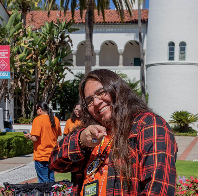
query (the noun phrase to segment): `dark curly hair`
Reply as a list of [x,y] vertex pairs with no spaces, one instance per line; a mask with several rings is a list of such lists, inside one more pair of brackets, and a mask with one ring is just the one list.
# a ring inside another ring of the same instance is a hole
[[40,107],[43,111],[47,112],[48,115],[50,119],[51,125],[53,127],[55,127],[56,126],[53,113],[51,108],[49,108],[48,104],[46,102],[42,101],[40,101],[37,105],[37,109]]
[[88,73],[83,79],[79,87],[80,95],[80,99],[82,106],[82,121],[85,126],[96,124],[100,124],[89,114],[88,110],[85,106],[85,98],[84,91],[85,85],[88,80],[93,79],[98,81],[102,84],[104,89],[108,92],[112,100],[111,107],[112,113],[110,121],[111,133],[114,137],[112,148],[112,158],[117,173],[121,173],[126,177],[128,184],[132,176],[133,176],[133,172],[131,166],[131,160],[129,155],[129,151],[125,149],[129,149],[128,139],[133,121],[137,114],[141,112],[151,111],[150,110],[140,97],[138,97],[123,79],[115,73],[109,70],[103,69],[99,69]]

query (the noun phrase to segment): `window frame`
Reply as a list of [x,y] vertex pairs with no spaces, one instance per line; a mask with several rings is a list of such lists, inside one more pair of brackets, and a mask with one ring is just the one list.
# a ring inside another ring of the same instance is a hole
[[[187,46],[186,42],[182,41],[179,43],[179,60],[180,61],[186,61],[186,44]],[[181,52],[181,48],[184,48],[184,52],[183,50],[184,54],[184,59],[180,58]],[[185,46],[180,46],[182,44],[183,44],[184,42]]]
[[[175,61],[175,43],[173,41],[169,41],[171,42],[168,42],[168,61]],[[170,55],[170,52],[173,52],[173,56]],[[173,51],[170,50],[172,46],[173,50]],[[173,57],[173,60],[170,59],[170,57]],[[169,45],[171,44],[174,44],[174,46]]]

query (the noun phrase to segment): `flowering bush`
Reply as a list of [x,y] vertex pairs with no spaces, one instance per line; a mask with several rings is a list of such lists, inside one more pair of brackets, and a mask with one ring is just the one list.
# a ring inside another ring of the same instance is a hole
[[182,178],[178,177],[179,179],[179,181],[176,186],[176,194],[174,195],[179,196],[183,195],[186,196],[196,196],[196,195],[198,196],[198,179],[193,177],[192,175],[190,179],[186,179],[184,175]]
[[14,195],[14,190],[6,190],[2,187],[0,185],[0,196],[2,195],[5,196],[10,196]]
[[72,187],[68,187],[68,185],[63,183],[59,183],[61,184],[55,186],[53,192],[52,190],[51,195],[56,196],[64,196],[62,195],[66,196],[69,196],[71,192]]
[[[40,195],[41,192],[43,194],[41,195],[52,196],[69,196],[71,192],[72,188],[72,183],[68,183],[63,181],[64,182],[58,182],[52,185],[51,185],[48,183],[45,183],[44,185],[40,183],[34,184],[36,186],[32,187],[32,183],[31,185],[28,189],[28,184],[23,185],[15,184],[10,185],[9,183],[6,184],[4,188],[0,186],[0,196],[12,196],[16,195],[16,191],[18,196],[20,191],[20,195]],[[41,186],[45,188],[43,190],[37,189],[39,185],[41,189]],[[47,189],[47,184],[50,186],[51,190]],[[24,187],[25,185],[25,189]]]

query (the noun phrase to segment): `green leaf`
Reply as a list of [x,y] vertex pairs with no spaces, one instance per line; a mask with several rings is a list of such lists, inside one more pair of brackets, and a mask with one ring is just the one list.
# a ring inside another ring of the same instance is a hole
[[18,55],[19,61],[22,61],[26,56],[27,55],[23,53]]
[[15,27],[14,29],[13,27],[10,31],[10,35],[8,36],[12,36],[16,31]]
[[4,27],[6,27],[6,25],[5,21],[1,15],[0,18],[2,21]]
[[10,30],[12,28],[17,15],[17,14],[15,11],[10,17],[6,26],[7,30]]

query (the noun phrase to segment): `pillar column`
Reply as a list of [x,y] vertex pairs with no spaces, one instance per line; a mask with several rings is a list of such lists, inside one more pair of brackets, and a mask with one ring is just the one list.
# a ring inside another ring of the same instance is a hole
[[117,66],[123,66],[123,51],[125,50],[122,49],[120,49],[118,50],[119,54],[119,65]]
[[99,67],[99,52],[101,51],[97,50],[94,50],[94,51],[96,55],[96,62],[95,67]]
[[73,57],[73,66],[76,67],[76,50],[74,50],[72,51]]

